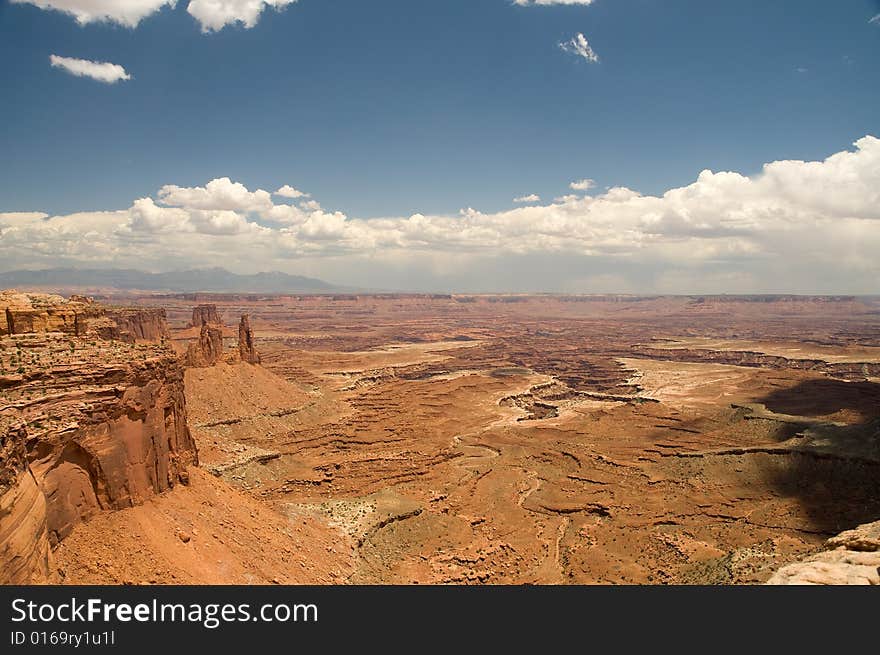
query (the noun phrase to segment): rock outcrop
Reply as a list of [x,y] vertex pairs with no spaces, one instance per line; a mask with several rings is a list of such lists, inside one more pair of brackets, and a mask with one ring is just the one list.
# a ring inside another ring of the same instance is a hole
[[202,322],[199,338],[189,344],[185,357],[186,367],[205,367],[212,366],[220,360],[223,354],[223,341],[222,328]]
[[809,557],[805,560],[788,565],[780,569],[768,580],[767,584],[776,585],[880,585],[880,520],[844,532],[828,540],[825,545],[830,549]]
[[253,364],[261,364],[261,358],[259,354],[256,350],[253,341],[253,337],[249,321],[249,314],[242,314],[239,325],[238,348],[241,361]]
[[47,506],[45,497],[28,465],[26,446],[27,432],[23,423],[18,423],[7,419],[0,422],[0,582],[7,584],[27,584],[43,582],[49,580],[51,557],[47,527]]
[[[198,462],[196,448],[187,426],[182,365],[173,350],[161,343],[141,343],[148,337],[165,334],[164,313],[120,310],[50,298],[26,296],[12,311],[12,332],[0,337],[0,517],[0,583],[24,583],[45,580],[51,571],[51,548],[67,536],[79,522],[99,511],[133,506],[188,479],[187,464]],[[116,325],[120,339],[106,339],[111,322]],[[25,333],[19,316],[34,317]],[[81,335],[76,326],[87,327]]]
[[205,323],[212,325],[222,325],[222,320],[215,304],[202,304],[193,308],[192,315],[191,327],[199,327]]
[[76,302],[69,302],[59,296],[40,294],[24,294],[11,290],[0,292],[0,336],[41,332],[57,332],[76,334],[78,330],[77,314],[84,311],[86,305]]
[[117,328],[111,338],[132,343],[153,342],[171,339],[167,323],[165,308],[114,308],[107,311],[106,316],[116,324]]
[[0,292],[0,337],[16,335],[55,333],[83,336],[91,335],[101,339],[124,341],[130,343],[155,342],[170,337],[164,308],[108,307],[97,304],[92,299],[81,296],[72,296],[67,299],[57,295],[41,294],[25,294],[12,290]]

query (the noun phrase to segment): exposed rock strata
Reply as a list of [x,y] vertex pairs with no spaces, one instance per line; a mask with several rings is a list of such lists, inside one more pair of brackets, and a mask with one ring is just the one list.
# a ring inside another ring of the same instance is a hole
[[47,517],[45,497],[28,466],[25,442],[27,433],[23,424],[12,424],[7,420],[0,430],[0,573],[0,582],[8,584],[27,584],[47,581],[49,577],[51,556],[47,531]]
[[[188,479],[186,466],[197,461],[196,447],[187,426],[182,367],[174,352],[164,345],[139,343],[152,337],[161,339],[166,332],[164,312],[120,310],[50,297],[17,295],[15,306],[8,302],[3,313],[12,315],[11,332],[0,338],[0,516],[0,583],[24,583],[47,580],[51,569],[51,549],[81,521],[99,511],[133,506]],[[95,338],[112,333],[110,323],[115,324],[119,340]],[[80,335],[77,326],[97,324]],[[11,294],[0,294],[5,302]]]
[[83,296],[72,296],[68,299],[56,295],[40,294],[25,294],[11,290],[0,292],[0,337],[16,335],[58,333],[76,336],[94,336],[101,339],[125,341],[129,343],[155,342],[170,337],[164,308],[108,307],[102,306]]

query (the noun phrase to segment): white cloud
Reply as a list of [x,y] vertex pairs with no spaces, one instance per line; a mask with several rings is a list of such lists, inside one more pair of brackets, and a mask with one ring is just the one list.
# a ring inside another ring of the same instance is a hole
[[[55,10],[72,15],[81,26],[93,22],[112,22],[132,28],[136,27],[142,20],[166,6],[176,7],[177,0],[10,0],[14,3],[33,5],[45,10]],[[280,10],[296,2],[298,0],[190,0],[187,6],[187,12],[197,20],[203,32],[219,31],[226,26],[238,23],[247,28],[252,28],[257,24],[264,9],[268,7]]]
[[595,186],[595,181],[586,177],[585,179],[578,180],[570,183],[569,187],[573,190],[580,191],[585,191],[590,189]]
[[286,184],[280,188],[276,191],[274,193],[279,196],[294,199],[304,197],[309,197],[310,194],[302,192],[293,187]]
[[880,14],[878,14],[869,19],[869,23],[876,24],[880,25]]
[[262,212],[261,216],[267,221],[280,224],[301,224],[307,219],[308,215],[306,211],[294,205],[280,204],[274,206],[268,210]]
[[469,207],[456,215],[425,215],[364,219],[322,209],[314,200],[297,206],[272,203],[267,194],[222,177],[201,187],[164,186],[154,198],[137,198],[127,210],[49,216],[38,212],[0,212],[0,268],[76,265],[139,266],[156,270],[219,264],[243,272],[274,269],[308,274],[358,286],[422,288],[484,288],[492,282],[515,289],[689,292],[812,292],[875,292],[880,271],[880,139],[868,135],[855,143],[855,150],[839,152],[822,161],[781,160],[766,164],[760,173],[750,177],[734,172],[703,171],[693,183],[653,196],[618,186],[595,196],[570,195],[551,203],[530,205],[490,214]]
[[591,63],[598,63],[599,58],[593,50],[585,37],[581,32],[568,41],[560,43],[559,47],[563,50],[581,57]]
[[554,203],[565,204],[580,200],[582,196],[575,194],[568,194],[560,196],[554,198]]
[[256,25],[265,7],[269,7],[278,10],[296,2],[298,0],[191,0],[188,5],[187,10],[199,23],[203,32],[218,31],[229,25],[240,23],[246,28],[251,28]]
[[45,10],[57,10],[71,15],[82,25],[98,21],[114,22],[129,27],[136,27],[142,19],[161,9],[165,5],[175,6],[177,0],[11,0],[12,3],[25,4],[30,4]]
[[541,200],[540,196],[536,194],[530,194],[514,198],[513,202],[518,203],[533,203],[540,202]]
[[160,202],[166,205],[190,209],[213,210],[224,210],[248,212],[266,211],[273,206],[271,195],[267,191],[260,189],[251,192],[241,183],[231,181],[227,176],[210,181],[205,187],[181,187],[174,185],[165,185],[159,191],[158,195]]
[[30,220],[47,218],[50,215],[43,212],[0,212],[0,221],[11,221],[20,220],[25,221]]
[[53,54],[50,57],[51,66],[65,70],[74,76],[89,77],[98,81],[110,84],[123,80],[128,80],[132,78],[121,65],[105,62],[98,62],[74,58],[64,57]]
[[128,212],[130,217],[129,226],[136,231],[153,233],[166,232],[180,232],[189,230],[189,212],[178,208],[159,207],[151,198],[136,199]]

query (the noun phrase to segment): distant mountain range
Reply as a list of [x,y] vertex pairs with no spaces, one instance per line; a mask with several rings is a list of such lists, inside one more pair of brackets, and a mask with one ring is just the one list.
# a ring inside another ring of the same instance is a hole
[[245,275],[236,274],[221,268],[194,269],[162,273],[152,273],[130,269],[92,269],[57,268],[38,270],[19,270],[0,273],[0,288],[32,287],[66,289],[87,287],[107,289],[182,292],[255,293],[342,292],[353,290],[336,286],[318,279],[278,272],[270,272]]

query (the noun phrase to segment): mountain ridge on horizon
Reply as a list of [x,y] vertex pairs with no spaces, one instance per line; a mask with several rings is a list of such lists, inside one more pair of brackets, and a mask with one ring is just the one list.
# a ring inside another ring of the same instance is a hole
[[319,279],[275,271],[250,274],[237,274],[220,267],[195,268],[155,273],[134,269],[84,269],[72,267],[60,267],[44,269],[23,269],[0,272],[0,288],[12,288],[22,286],[70,288],[77,287],[95,287],[125,290],[162,291],[174,292],[259,293],[328,292],[343,292],[355,290],[350,287],[338,286]]
[[763,293],[692,293],[674,294],[655,292],[598,292],[482,290],[392,289],[338,285],[316,278],[273,271],[266,271],[250,274],[238,274],[221,267],[197,267],[157,273],[127,268],[98,269],[70,267],[57,267],[42,269],[17,269],[0,272],[0,289],[10,289],[77,292],[90,289],[103,289],[121,291],[142,291],[180,293],[241,293],[264,294],[317,293],[343,294],[348,293],[458,294],[473,295],[542,295],[646,298],[673,297],[728,299],[747,298],[766,300],[788,298],[820,298],[840,300],[867,299],[880,299],[880,294],[808,293],[769,292]]

